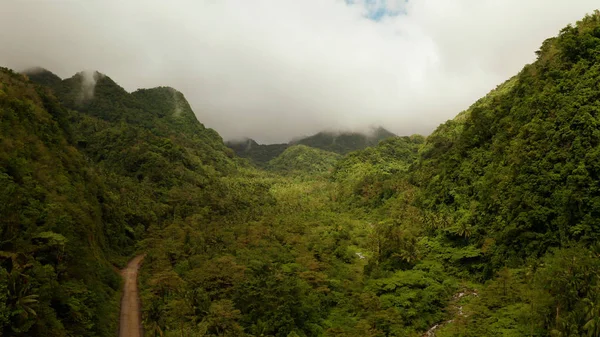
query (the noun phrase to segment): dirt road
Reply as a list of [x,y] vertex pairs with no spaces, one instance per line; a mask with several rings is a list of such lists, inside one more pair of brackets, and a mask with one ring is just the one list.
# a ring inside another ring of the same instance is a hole
[[131,260],[128,264],[126,268],[120,272],[124,279],[124,285],[123,294],[121,302],[120,325],[119,337],[143,337],[143,332],[141,326],[140,303],[139,301],[137,281],[138,277],[138,271],[144,257],[144,255],[140,255]]

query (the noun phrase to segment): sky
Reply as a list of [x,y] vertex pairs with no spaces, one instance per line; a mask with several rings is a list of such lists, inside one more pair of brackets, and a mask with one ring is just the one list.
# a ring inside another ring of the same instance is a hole
[[440,124],[453,117],[491,90],[535,60],[535,52],[546,38],[556,35],[561,28],[578,20],[600,6],[595,0],[552,1],[544,0],[188,0],[154,1],[114,0],[4,0],[0,5],[0,65],[19,70],[35,66],[44,67],[64,78],[83,70],[96,70],[107,75],[129,91],[158,86],[170,86],[184,93],[202,123],[217,130],[225,139],[252,138],[262,143],[282,142],[323,130],[359,130],[380,125],[399,135],[429,134]]

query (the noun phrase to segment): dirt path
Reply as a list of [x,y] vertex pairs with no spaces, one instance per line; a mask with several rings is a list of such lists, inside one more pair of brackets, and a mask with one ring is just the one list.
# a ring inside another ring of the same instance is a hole
[[124,285],[123,294],[121,302],[120,325],[119,337],[143,337],[143,332],[141,326],[140,303],[139,301],[137,281],[138,277],[138,271],[144,257],[144,255],[140,255],[131,260],[128,264],[126,268],[121,271],[121,274],[124,280]]

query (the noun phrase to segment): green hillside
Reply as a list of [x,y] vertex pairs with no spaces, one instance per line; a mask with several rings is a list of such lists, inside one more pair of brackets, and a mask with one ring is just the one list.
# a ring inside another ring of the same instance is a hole
[[229,141],[225,144],[235,152],[235,154],[243,158],[248,158],[253,163],[259,167],[265,167],[269,161],[283,153],[290,145],[286,143],[280,144],[259,144],[255,141],[251,139],[249,139],[242,141]]
[[398,185],[405,182],[407,173],[410,167],[418,158],[418,152],[425,138],[421,136],[415,135],[410,137],[400,137],[390,138],[382,141],[375,147],[370,147],[363,150],[350,153],[337,163],[333,172],[332,177],[338,185],[343,200],[352,201],[354,206],[366,205],[370,207],[379,206],[401,189]]
[[[597,12],[574,25],[564,28],[557,37],[546,40],[538,52],[536,61],[471,108],[457,119],[446,123],[430,136],[421,152],[421,158],[413,171],[414,179],[422,189],[418,205],[429,213],[425,222],[446,247],[472,249],[469,259],[469,271],[482,278],[499,277],[473,305],[474,314],[460,323],[467,325],[465,336],[491,335],[495,330],[516,335],[555,335],[568,336],[597,335],[592,311],[598,301],[598,265],[596,245],[600,234],[596,219],[600,210],[598,186],[598,144],[600,135],[598,128],[600,65],[600,16]],[[510,292],[497,292],[501,282],[510,287]]]
[[[148,89],[129,94],[107,77],[96,73],[98,80],[94,95],[83,101],[77,100],[84,87],[74,84],[81,75],[57,83],[49,72],[37,71],[29,77],[52,88],[36,86],[21,75],[2,68],[2,146],[0,153],[3,180],[0,258],[1,287],[6,290],[0,309],[0,333],[9,336],[64,336],[68,335],[113,336],[117,327],[120,278],[111,264],[121,266],[136,249],[136,244],[151,231],[191,215],[208,219],[235,212],[269,200],[259,182],[245,182],[244,166],[240,165],[215,131],[206,128],[196,120],[183,95],[169,88]],[[248,217],[255,211],[244,212]]]
[[289,147],[296,145],[303,145],[318,149],[343,155],[353,151],[359,150],[376,145],[382,140],[395,137],[397,136],[381,127],[372,129],[369,133],[353,132],[321,132],[311,136],[298,139],[288,143],[276,144],[258,144],[255,140],[249,139],[242,141],[229,141],[225,144],[234,151],[236,155],[246,158],[259,167],[265,168],[267,163],[284,152]]
[[71,116],[46,89],[34,86],[23,76],[2,67],[0,71],[0,320],[0,336],[55,336],[78,335],[100,336],[113,335],[117,326],[119,278],[108,261],[111,256],[125,253],[132,241],[122,223],[111,223],[109,219],[118,215],[114,210],[119,205],[111,196],[110,180],[91,165],[72,143],[72,127],[69,122]]
[[378,128],[374,129],[369,133],[353,132],[321,132],[314,135],[297,140],[292,142],[292,144],[299,144],[341,154],[344,154],[371,146],[377,145],[381,140],[397,136],[381,127]]
[[550,247],[562,246],[572,241],[596,241],[596,230],[590,215],[598,211],[595,207],[595,150],[600,134],[595,130],[596,111],[599,107],[596,92],[599,73],[596,52],[600,46],[600,38],[596,16],[590,16],[576,26],[564,28],[559,36],[545,41],[534,64],[526,66],[518,75],[476,104],[459,120],[449,121],[430,136],[421,153],[421,160],[415,174],[424,187],[423,202],[424,207],[449,216],[454,223],[471,228],[473,242],[492,235],[495,243],[493,250],[499,263],[508,260],[518,264],[527,256],[544,254]]
[[340,156],[338,154],[317,149],[302,145],[294,145],[287,148],[282,154],[270,161],[267,166],[268,169],[281,172],[294,173],[325,173],[333,169],[334,166]]

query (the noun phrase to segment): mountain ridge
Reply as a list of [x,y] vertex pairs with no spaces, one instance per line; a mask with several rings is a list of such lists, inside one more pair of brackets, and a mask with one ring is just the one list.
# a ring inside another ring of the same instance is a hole
[[371,128],[371,130],[366,132],[348,131],[322,131],[310,136],[296,138],[287,143],[271,144],[260,144],[254,140],[249,138],[242,140],[234,141],[227,141],[226,145],[233,150],[240,157],[247,158],[252,162],[260,167],[265,167],[267,163],[282,154],[286,149],[295,145],[303,145],[318,149],[343,155],[353,151],[360,150],[370,146],[375,146],[382,140],[398,136],[380,126]]

